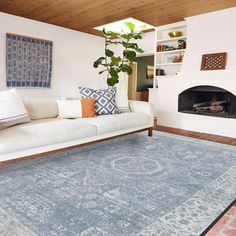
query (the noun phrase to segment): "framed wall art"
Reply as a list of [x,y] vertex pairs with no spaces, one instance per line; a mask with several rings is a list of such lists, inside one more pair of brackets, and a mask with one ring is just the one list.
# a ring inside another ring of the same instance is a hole
[[6,36],[6,79],[7,87],[23,87],[46,88],[50,88],[51,84],[52,70],[52,58],[53,42],[46,40],[34,38],[26,36],[7,33]]

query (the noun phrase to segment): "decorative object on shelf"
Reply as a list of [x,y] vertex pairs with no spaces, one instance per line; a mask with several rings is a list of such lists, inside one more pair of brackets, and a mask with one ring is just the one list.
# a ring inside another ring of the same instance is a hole
[[168,34],[170,38],[174,38],[183,36],[183,33],[180,31],[172,31],[168,33]]
[[162,69],[156,69],[156,76],[165,76],[165,71]]
[[148,66],[150,65],[146,66],[146,79],[153,79],[154,77],[154,67],[152,66]]
[[166,46],[168,47],[164,50],[167,51],[171,51],[176,50],[176,48],[172,46]]
[[177,63],[182,62],[183,58],[183,55],[177,55],[179,56],[175,56],[172,62],[175,63]]
[[[137,43],[133,42],[135,40],[142,39],[142,33],[139,31],[135,31],[135,25],[131,22],[125,22],[125,24],[128,28],[130,32],[125,33],[125,32],[120,33],[116,32],[103,30],[104,35],[105,39],[105,55],[99,58],[94,62],[93,67],[98,68],[99,66],[103,66],[105,68],[98,73],[101,74],[107,72],[107,82],[108,86],[115,86],[115,84],[119,83],[119,73],[122,72],[126,73],[131,76],[132,72],[132,69],[130,65],[136,57],[136,53],[143,53],[144,51],[139,47]],[[108,46],[115,46],[117,45],[121,46],[123,50],[122,57],[116,56],[112,50],[108,49]]]
[[186,49],[186,41],[181,39],[182,40],[178,40],[177,46],[178,44],[177,49]]
[[166,45],[158,45],[157,48],[157,52],[168,51],[176,50],[176,48],[172,46]]
[[175,55],[169,55],[171,56],[167,56],[166,61],[168,63],[173,63],[173,62],[176,57]]
[[6,73],[7,87],[29,87],[50,88],[51,83],[52,67],[52,54],[53,42],[46,40],[34,38],[26,36],[7,33],[6,36]]
[[225,69],[226,63],[226,58],[227,54],[226,52],[222,52],[220,53],[215,53],[207,54],[203,54],[202,59],[201,66],[201,70],[221,70]]

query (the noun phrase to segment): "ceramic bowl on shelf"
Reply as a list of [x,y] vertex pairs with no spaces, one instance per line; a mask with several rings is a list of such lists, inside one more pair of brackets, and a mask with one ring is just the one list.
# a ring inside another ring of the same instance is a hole
[[183,36],[183,33],[180,31],[172,31],[168,33],[169,37],[172,38],[179,37]]

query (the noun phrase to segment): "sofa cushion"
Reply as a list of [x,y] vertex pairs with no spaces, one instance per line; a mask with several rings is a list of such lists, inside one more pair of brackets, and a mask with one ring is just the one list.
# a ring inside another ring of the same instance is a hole
[[7,153],[48,145],[66,142],[81,139],[87,138],[96,135],[96,126],[92,124],[83,122],[83,121],[78,119],[76,120],[54,119],[44,119],[40,120],[36,120],[29,123],[20,125],[5,129],[0,132],[0,153]]
[[29,113],[30,117],[32,120],[43,119],[54,118],[58,116],[58,109],[57,107],[56,98],[32,98],[30,99],[24,99],[24,104],[28,113]]
[[118,131],[120,130],[132,128],[136,127],[150,124],[151,127],[152,121],[151,117],[144,113],[137,113],[131,112],[129,113],[124,113],[113,115],[107,115],[99,116],[94,119],[95,118],[84,118],[83,120],[86,122],[96,126],[98,135],[101,134]]
[[18,124],[25,123],[30,121],[29,116],[25,108],[22,100],[20,96],[15,89],[11,89],[6,91],[0,92],[0,129],[2,129]]

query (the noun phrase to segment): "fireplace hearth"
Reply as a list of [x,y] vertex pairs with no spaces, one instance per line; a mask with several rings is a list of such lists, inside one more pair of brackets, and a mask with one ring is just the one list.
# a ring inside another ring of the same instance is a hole
[[201,115],[220,117],[231,118],[236,118],[236,96],[231,93],[225,89],[213,86],[197,86],[188,89],[179,94],[178,103],[178,110],[179,112],[192,114]]

